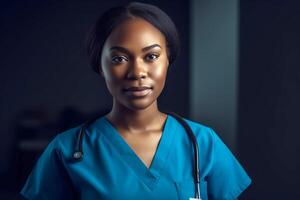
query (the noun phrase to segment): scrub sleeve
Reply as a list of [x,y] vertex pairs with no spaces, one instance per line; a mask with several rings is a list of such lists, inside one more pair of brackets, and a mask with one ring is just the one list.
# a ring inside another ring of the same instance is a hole
[[62,161],[60,152],[57,148],[59,141],[56,137],[47,147],[38,160],[35,166],[27,180],[26,183],[21,191],[21,195],[27,199],[33,200],[48,199],[75,199],[74,195],[75,191],[71,183],[70,176],[69,178],[68,173],[65,169],[64,164]]
[[210,160],[211,160],[211,168],[207,175],[207,194],[209,200],[232,200],[237,198],[250,184],[251,180],[243,168],[231,152],[214,131],[210,129],[213,141],[212,146],[212,152]]

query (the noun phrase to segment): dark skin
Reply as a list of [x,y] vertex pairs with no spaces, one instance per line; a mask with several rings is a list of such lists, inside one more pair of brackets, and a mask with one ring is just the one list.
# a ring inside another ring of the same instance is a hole
[[156,28],[151,24],[140,18],[134,18],[125,21],[116,27],[109,36],[104,45],[101,56],[101,64],[99,68],[101,73],[105,80],[107,87],[113,98],[113,104],[112,109],[106,117],[117,130],[122,137],[146,166],[149,168],[157,148],[167,116],[158,109],[157,100],[164,87],[169,63],[167,54],[166,41],[164,35]]

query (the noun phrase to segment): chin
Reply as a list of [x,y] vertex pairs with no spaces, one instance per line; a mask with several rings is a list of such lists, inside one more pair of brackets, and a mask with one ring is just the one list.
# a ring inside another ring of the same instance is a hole
[[151,101],[144,99],[146,100],[141,100],[141,99],[139,100],[133,100],[129,102],[127,101],[125,104],[126,107],[132,110],[143,110],[149,108],[155,101],[156,100]]

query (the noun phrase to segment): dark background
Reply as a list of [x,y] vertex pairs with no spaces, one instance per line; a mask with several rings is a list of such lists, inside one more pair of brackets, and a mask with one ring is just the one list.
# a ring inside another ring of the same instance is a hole
[[[103,11],[110,7],[128,1],[100,1],[94,0],[82,1],[54,0],[40,1],[36,0],[24,1],[0,1],[0,121],[1,125],[0,140],[0,199],[12,199],[23,184],[35,160],[48,141],[57,133],[81,123],[87,119],[109,110],[111,99],[102,79],[90,69],[85,52],[84,43],[85,36],[90,26]],[[297,1],[261,0],[240,0],[239,5],[239,62],[238,66],[239,76],[237,139],[237,156],[253,180],[252,184],[239,199],[259,200],[264,199],[300,199],[299,185],[300,177],[299,166],[300,138],[298,129],[300,108],[300,30],[299,26],[300,12],[300,5]],[[179,58],[170,69],[166,87],[159,101],[162,109],[172,110],[189,118],[190,110],[189,74],[190,34],[190,1],[145,1],[159,6],[171,16],[179,30],[182,46]]]
[[299,128],[300,120],[299,116],[300,110],[300,28],[299,24],[300,18],[300,6],[299,1],[255,1],[240,1],[240,75],[239,79],[240,89],[239,103],[238,144],[242,162],[247,163],[247,167],[254,183],[249,191],[247,191],[247,199],[300,199],[300,192],[299,188],[300,184],[300,161],[299,157],[300,149],[300,133]]

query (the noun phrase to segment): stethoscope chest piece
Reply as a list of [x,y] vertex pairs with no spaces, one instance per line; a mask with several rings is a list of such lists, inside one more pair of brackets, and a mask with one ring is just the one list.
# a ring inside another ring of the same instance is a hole
[[83,153],[80,151],[76,151],[72,154],[74,155],[72,156],[74,160],[79,161],[81,161],[83,158]]

